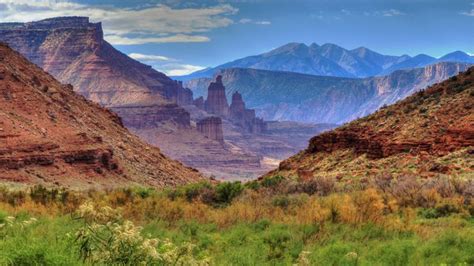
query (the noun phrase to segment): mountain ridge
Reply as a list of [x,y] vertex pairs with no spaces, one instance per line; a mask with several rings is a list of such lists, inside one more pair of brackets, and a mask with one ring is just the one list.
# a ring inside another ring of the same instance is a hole
[[[330,123],[341,124],[373,112],[382,106],[404,98],[415,92],[424,88],[429,85],[443,80],[463,70],[467,69],[468,65],[455,63],[443,62],[427,67],[409,70],[399,70],[388,76],[375,77],[366,79],[317,76],[299,73],[237,68],[221,70],[218,74],[223,76],[224,85],[228,88],[227,95],[230,99],[231,92],[240,91],[250,107],[256,109],[258,115],[266,120],[294,121],[316,123]],[[210,80],[204,78],[185,82],[186,86],[192,89],[196,96],[205,96],[205,89]]]
[[460,51],[454,52],[433,60],[419,60],[422,54],[413,57],[406,55],[396,56],[380,54],[365,47],[360,47],[350,50],[346,49],[335,44],[328,43],[321,45],[314,43],[307,45],[303,43],[289,43],[272,50],[258,55],[249,56],[231,61],[212,68],[196,72],[183,76],[177,76],[173,78],[185,81],[196,78],[213,76],[217,71],[227,68],[237,68],[235,67],[279,71],[287,71],[315,75],[364,78],[366,77],[390,74],[394,71],[399,70],[416,67],[420,67],[439,62],[445,62],[449,61],[463,63],[474,63],[474,57]]

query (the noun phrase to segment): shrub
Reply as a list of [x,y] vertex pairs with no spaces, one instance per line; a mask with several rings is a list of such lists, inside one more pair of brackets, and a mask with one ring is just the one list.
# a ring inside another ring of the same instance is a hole
[[185,197],[188,201],[192,201],[198,197],[204,190],[208,189],[212,188],[211,187],[210,183],[206,182],[200,182],[202,183],[191,184],[184,187],[184,193],[183,193]]
[[240,195],[244,189],[242,183],[237,181],[238,182],[226,182],[218,184],[215,189],[216,189],[216,199],[217,203],[226,204],[230,204],[234,198]]
[[315,194],[319,196],[326,196],[334,192],[335,190],[335,181],[333,178],[323,177],[316,177],[313,179],[308,181],[300,182],[297,186],[297,192],[302,192],[311,195]]
[[83,220],[83,226],[76,232],[76,242],[78,243],[80,256],[83,261],[93,264],[118,265],[209,265],[206,259],[200,260],[195,258],[193,254],[194,250],[194,246],[190,244],[185,244],[180,247],[175,246],[173,243],[166,239],[162,240],[151,238],[146,238],[141,235],[142,228],[136,226],[130,221],[122,221],[121,217],[110,208],[106,207],[100,209],[96,209],[91,202],[80,206],[77,213],[79,219]]
[[279,229],[274,229],[269,232],[264,236],[263,241],[268,247],[267,259],[269,260],[282,259],[287,252],[288,248],[288,244],[290,240],[290,235],[287,230]]
[[265,187],[273,187],[281,183],[285,178],[283,176],[277,175],[276,176],[266,177],[261,181],[261,185]]

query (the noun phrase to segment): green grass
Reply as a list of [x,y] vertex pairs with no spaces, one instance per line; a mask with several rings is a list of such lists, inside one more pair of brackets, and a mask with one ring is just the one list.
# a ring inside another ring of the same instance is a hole
[[[440,232],[424,240],[415,233],[391,231],[375,225],[368,224],[357,227],[339,224],[326,224],[322,230],[319,226],[278,224],[264,220],[253,223],[241,223],[222,229],[213,224],[202,224],[192,221],[180,221],[172,225],[158,221],[152,221],[143,225],[142,234],[162,239],[167,238],[176,244],[190,242],[196,245],[196,256],[209,256],[214,265],[291,265],[296,263],[302,251],[309,251],[308,258],[312,265],[433,265],[466,263],[470,265],[474,263],[474,231],[473,222],[454,217],[450,217],[440,223],[422,219],[420,221]],[[52,218],[40,218],[37,222],[25,227],[19,223],[2,231],[0,238],[0,265],[80,265],[78,247],[74,240],[74,235],[81,224],[69,216]],[[456,228],[443,227],[444,223],[462,224]],[[24,221],[29,219],[27,214],[23,214],[17,220]]]

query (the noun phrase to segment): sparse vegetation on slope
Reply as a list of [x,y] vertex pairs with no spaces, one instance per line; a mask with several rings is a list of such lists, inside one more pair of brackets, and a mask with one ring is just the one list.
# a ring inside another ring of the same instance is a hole
[[453,176],[469,179],[473,179],[474,165],[473,153],[474,139],[474,68],[472,68],[465,72],[446,81],[419,92],[412,96],[391,106],[385,107],[372,115],[354,121],[339,128],[314,137],[310,142],[308,149],[281,163],[279,169],[269,175],[276,174],[305,178],[309,178],[313,176],[328,176],[341,178],[351,182],[358,178],[370,178],[382,174],[418,176],[425,178],[440,176]]

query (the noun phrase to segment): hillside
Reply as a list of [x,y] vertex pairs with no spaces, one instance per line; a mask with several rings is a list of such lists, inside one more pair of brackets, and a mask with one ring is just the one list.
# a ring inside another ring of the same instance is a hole
[[[388,76],[359,79],[307,75],[288,72],[282,72],[248,69],[229,69],[223,70],[218,73],[223,76],[223,82],[228,89],[226,94],[229,99],[234,91],[239,91],[246,100],[250,108],[256,109],[259,116],[267,120],[283,120],[316,123],[330,123],[341,124],[371,113],[384,105],[391,104],[412,94],[434,83],[442,81],[468,68],[468,64],[450,63],[439,63],[418,69],[397,71]],[[202,78],[185,82],[186,86],[192,89],[196,96],[206,96],[206,89],[211,79]]]
[[463,73],[448,80],[433,86],[364,118],[356,120],[344,126],[312,138],[308,147],[305,151],[298,154],[281,163],[277,171],[270,174],[305,177],[312,176],[333,176],[341,178],[366,177],[371,177],[384,174],[401,175],[415,175],[425,177],[440,175],[447,175],[473,178],[474,115],[472,111],[474,107],[474,67]]
[[5,45],[0,43],[0,181],[33,184],[58,185],[84,189],[88,187],[111,187],[124,185],[139,184],[155,186],[171,186],[201,180],[200,174],[196,171],[185,167],[180,163],[166,158],[159,150],[144,143],[125,129],[117,116],[108,110],[104,109],[74,93],[72,86],[61,84],[51,76]]
[[315,43],[308,45],[301,43],[289,43],[273,50],[259,55],[250,56],[232,61],[212,68],[201,70],[185,76],[175,78],[186,81],[193,79],[205,77],[211,77],[221,70],[231,68],[246,68],[275,71],[293,72],[313,75],[358,78],[362,78],[380,75],[387,75],[398,70],[425,66],[436,63],[443,62],[474,63],[474,57],[460,51],[454,52],[446,55],[438,59],[424,55],[419,55],[412,57],[407,55],[397,56],[384,55],[376,52],[364,47],[349,50],[334,44],[329,43],[321,45]]

